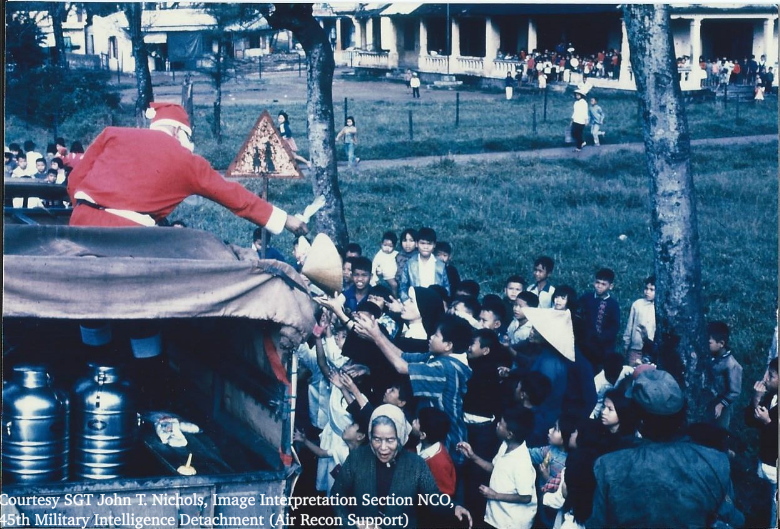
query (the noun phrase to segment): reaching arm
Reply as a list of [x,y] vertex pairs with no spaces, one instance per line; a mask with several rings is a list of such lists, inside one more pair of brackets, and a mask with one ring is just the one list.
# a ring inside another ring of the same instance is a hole
[[366,339],[373,341],[388,360],[394,367],[398,373],[405,375],[409,373],[408,368],[408,364],[402,357],[402,351],[392,343],[386,335],[382,333],[376,320],[368,316],[361,314],[357,314],[355,319],[356,323],[354,330],[360,336]]

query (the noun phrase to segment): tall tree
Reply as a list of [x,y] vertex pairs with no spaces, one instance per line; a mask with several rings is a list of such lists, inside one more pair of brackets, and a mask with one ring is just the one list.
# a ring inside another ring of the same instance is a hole
[[700,256],[695,193],[691,164],[690,138],[685,108],[678,79],[668,4],[625,4],[623,9],[630,50],[630,59],[640,98],[643,117],[643,133],[652,205],[651,224],[654,239],[656,286],[657,345],[661,354],[659,361],[661,367],[671,372],[683,385],[689,407],[689,418],[703,419],[708,400],[708,371],[706,367],[707,348],[701,287]]
[[232,58],[228,52],[228,45],[233,35],[226,29],[234,24],[236,27],[252,18],[257,16],[257,11],[253,6],[245,4],[207,3],[203,8],[216,20],[211,33],[217,45],[212,66],[205,71],[210,75],[215,88],[216,94],[214,106],[214,120],[213,131],[218,144],[222,144],[221,114],[222,90],[223,85],[228,79]]
[[334,117],[332,97],[332,86],[335,64],[333,53],[327,34],[313,16],[312,4],[276,3],[278,4],[261,4],[260,8],[272,28],[290,30],[304,49],[307,60],[307,115],[310,156],[313,162],[313,177],[312,184],[315,196],[324,195],[327,204],[315,215],[318,230],[329,235],[335,243],[344,247],[349,240],[342,199],[339,187],[336,158]]
[[63,27],[63,22],[67,19],[68,8],[64,2],[48,2],[48,11],[52,26],[55,43],[53,59],[53,65],[57,68],[62,69],[66,69],[68,65],[66,55],[65,43]]
[[10,6],[6,6],[5,23],[5,61],[7,66],[13,65],[13,71],[12,78],[22,75],[31,69],[42,66],[46,59],[42,45],[45,40],[45,36],[34,19],[25,11],[11,10]]
[[142,127],[144,112],[154,99],[151,75],[149,68],[148,50],[144,41],[144,34],[142,24],[143,4],[138,2],[131,2],[121,5],[128,23],[133,55],[135,64],[135,76],[137,93],[135,105],[136,120],[137,126]]

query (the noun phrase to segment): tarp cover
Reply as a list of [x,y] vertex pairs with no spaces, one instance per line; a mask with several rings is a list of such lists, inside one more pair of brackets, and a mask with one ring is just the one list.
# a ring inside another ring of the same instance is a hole
[[281,333],[297,344],[307,336],[315,323],[310,299],[300,275],[289,265],[273,260],[258,260],[255,252],[226,245],[210,234],[199,230],[172,228],[91,228],[60,226],[9,226],[5,227],[3,316],[69,319],[148,319],[222,317],[245,318],[275,322],[281,326]]

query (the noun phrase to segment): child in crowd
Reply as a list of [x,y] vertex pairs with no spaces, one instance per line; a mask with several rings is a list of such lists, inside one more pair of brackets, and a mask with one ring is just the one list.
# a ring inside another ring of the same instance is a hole
[[[466,383],[473,374],[466,357],[468,349],[472,342],[471,337],[472,333],[470,325],[463,319],[450,314],[445,314],[440,318],[435,332],[428,342],[429,353],[405,353],[391,342],[381,331],[377,323],[361,315],[357,316],[355,330],[362,336],[374,342],[399,374],[409,376],[415,396],[422,401],[421,405],[437,407],[446,413],[452,425],[447,437],[447,447],[452,451],[458,443],[466,438],[466,427],[463,415],[463,398],[467,388]],[[456,455],[455,460],[456,465],[463,462]]]
[[4,178],[10,178],[14,170],[17,166],[14,154],[7,150],[4,153]]
[[603,407],[604,397],[607,392],[618,386],[622,380],[633,373],[634,367],[624,365],[624,358],[618,353],[611,353],[605,356],[604,365],[604,369],[594,377],[594,383],[597,395],[597,403],[590,415],[591,418],[600,418]]
[[[513,315],[514,317],[507,330],[507,334],[509,341],[510,347],[520,346],[528,341],[532,327],[525,316],[523,310],[528,307],[539,307],[539,299],[537,295],[529,291],[525,291],[518,294],[513,309]],[[517,350],[513,350],[513,354],[517,354]]]
[[655,276],[653,275],[645,279],[643,297],[637,300],[632,304],[623,338],[626,354],[626,360],[629,366],[639,365],[642,361],[642,353],[645,339],[652,341],[655,335]]
[[416,286],[428,287],[435,284],[443,286],[449,295],[451,291],[445,263],[437,259],[433,255],[437,239],[436,233],[432,228],[424,227],[418,231],[417,248],[417,255],[406,262],[399,284],[399,295],[402,301],[407,300],[409,287]]
[[478,318],[481,311],[481,307],[477,299],[471,296],[463,295],[456,295],[451,300],[447,312],[458,316],[466,320],[475,329],[482,329],[482,325]]
[[342,268],[342,273],[343,283],[342,292],[349,288],[352,284],[352,272],[353,262],[354,258],[350,257],[346,257],[343,261]]
[[505,283],[503,300],[505,307],[507,316],[512,314],[515,302],[519,293],[524,292],[526,284],[525,279],[518,275],[514,274],[507,278]]
[[388,305],[392,300],[392,294],[390,289],[384,285],[371,286],[369,290],[367,299],[379,307],[382,311],[382,315],[379,317],[378,322],[385,330],[388,336],[392,339],[397,335],[401,325],[400,313],[396,314],[390,314]]
[[734,357],[728,346],[729,342],[729,326],[723,321],[714,321],[709,323],[707,327],[709,350],[713,358],[711,369],[713,380],[713,385],[711,389],[714,398],[710,405],[710,420],[728,431],[731,415],[731,406],[740,395],[742,382],[742,367]]
[[450,292],[454,292],[461,280],[459,272],[455,266],[451,262],[453,251],[452,245],[448,242],[444,241],[439,241],[436,245],[434,256],[439,260],[445,263],[445,268],[448,278],[450,286]]
[[535,483],[536,475],[525,440],[533,427],[533,413],[524,408],[510,408],[504,412],[496,428],[497,436],[502,442],[498,452],[491,462],[479,457],[467,442],[459,443],[458,450],[486,471],[491,473],[489,486],[480,486],[479,491],[488,500],[484,520],[492,527],[500,529],[509,528],[528,529],[532,527],[537,508],[537,500]]
[[540,256],[534,262],[533,272],[535,283],[528,288],[529,291],[535,294],[539,297],[539,308],[552,308],[552,297],[556,289],[549,283],[549,276],[552,275],[554,267],[554,261],[551,257],[545,256]]
[[359,303],[366,299],[370,288],[370,283],[372,263],[367,257],[360,256],[351,258],[351,275],[352,283],[348,288],[343,291],[344,300],[344,306],[347,312],[355,311]]
[[[266,231],[266,240],[265,259],[274,259],[282,262],[286,262],[282,253],[277,249],[271,245],[271,240],[272,234]],[[252,247],[257,253],[258,257],[263,258],[262,254],[263,236],[263,228],[257,228],[253,230],[253,240]]]
[[576,310],[576,292],[573,287],[566,285],[559,285],[555,290],[553,297],[553,308],[557,310],[570,310],[573,314]]
[[636,435],[638,412],[635,408],[632,400],[627,397],[618,389],[613,389],[605,393],[602,411],[600,419],[602,424],[606,429],[605,445],[617,449],[626,448],[630,447]]
[[[548,446],[529,448],[529,452],[532,462],[537,469],[537,480],[539,496],[556,492],[561,485],[562,473],[566,465],[570,437],[577,427],[577,418],[573,415],[564,413],[548,431]],[[539,507],[537,515],[539,521],[546,527],[552,527],[558,510],[543,507]]]
[[766,371],[762,379],[754,384],[754,393],[750,404],[745,411],[745,424],[759,429],[758,463],[758,476],[771,484],[772,506],[769,527],[777,527],[778,516],[777,505],[778,498],[777,477],[778,444],[777,440],[778,426],[778,383],[780,379],[778,372],[778,358],[774,357],[769,363]]
[[35,163],[36,172],[32,175],[34,179],[42,180],[47,180],[48,171],[45,158],[38,158]]
[[56,169],[58,173],[57,182],[59,184],[66,183],[67,174],[63,160],[60,158],[54,158],[50,163],[51,169]]
[[20,153],[16,155],[16,159],[17,167],[13,171],[11,175],[12,178],[22,178],[31,177],[34,172],[28,165],[28,160],[24,153]]
[[496,295],[486,295],[483,299],[481,306],[481,310],[479,314],[479,320],[483,329],[489,329],[494,331],[500,335],[503,334],[501,329],[507,326],[503,323],[507,322],[503,301]]
[[448,450],[443,444],[450,428],[450,422],[446,414],[438,409],[429,407],[420,409],[412,425],[414,430],[419,432],[420,443],[417,448],[417,452],[426,462],[441,493],[454,496],[456,487],[456,473],[454,464]]
[[397,271],[397,263],[396,259],[399,252],[395,249],[398,239],[395,233],[391,231],[388,231],[383,234],[380,249],[375,255],[372,262],[371,286],[377,285],[381,281],[387,284],[393,291],[398,287],[395,279]]
[[468,279],[461,281],[457,289],[454,290],[453,296],[469,296],[478,299],[481,290],[478,282],[474,280]]
[[[417,251],[417,240],[418,238],[417,231],[411,228],[407,228],[401,232],[400,241],[400,245],[401,249],[396,257],[397,270],[396,275],[396,285],[399,283],[407,262],[411,258],[415,256]],[[398,289],[397,286],[393,291],[393,296],[398,297]]]
[[345,252],[345,258],[351,258],[358,257],[362,256],[362,248],[360,244],[352,242],[347,245]]
[[620,310],[618,302],[610,293],[614,285],[615,274],[611,269],[603,268],[596,272],[594,282],[594,291],[585,293],[578,301],[578,308],[581,322],[580,329],[579,346],[585,356],[591,363],[595,372],[599,372],[602,368],[603,360],[606,354],[614,352],[616,339],[619,330]]
[[28,167],[34,170],[36,162],[39,158],[43,158],[43,155],[35,150],[37,145],[31,140],[24,141],[24,149]]

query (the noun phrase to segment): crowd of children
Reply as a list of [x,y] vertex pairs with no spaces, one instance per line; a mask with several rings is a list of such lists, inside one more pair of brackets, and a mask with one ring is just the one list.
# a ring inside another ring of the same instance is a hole
[[[597,485],[592,469],[599,456],[641,443],[638,407],[629,392],[637,378],[655,369],[655,276],[645,278],[642,297],[633,302],[626,326],[621,328],[620,306],[611,294],[616,274],[606,267],[595,272],[592,290],[578,296],[572,286],[551,284],[555,261],[544,255],[532,262],[533,284],[528,284],[520,273],[507,277],[503,295],[481,294],[478,282],[461,278],[451,261],[452,245],[438,241],[435,229],[404,229],[400,241],[394,232],[385,232],[373,261],[363,255],[360,246],[352,243],[345,251],[343,295],[317,297],[319,324],[297,353],[306,375],[299,379],[309,413],[298,413],[297,445],[318,460],[314,487],[319,494],[328,495],[350,450],[368,442],[372,427],[369,420],[376,407],[389,404],[401,408],[412,432],[404,446],[425,460],[440,490],[470,511],[475,527],[513,528],[586,526]],[[713,382],[707,422],[688,426],[690,439],[700,439],[702,430],[727,438],[732,406],[741,392],[742,369],[729,348],[729,326],[717,320],[707,325]],[[761,476],[776,485],[777,446],[766,440],[777,427],[777,360],[775,356],[763,380],[755,384],[755,399],[748,411],[749,423],[762,429]],[[314,467],[304,464],[304,475]]]
[[[38,153],[36,143],[31,140],[24,141],[21,146],[17,143],[11,143],[4,149],[4,178],[28,178],[47,183],[66,186],[68,175],[83,157],[84,149],[80,141],[71,142],[70,151],[66,146],[66,140],[60,136],[54,142],[48,145],[45,154]],[[64,207],[64,203],[60,201],[43,200],[35,197],[28,197],[26,207]],[[23,198],[15,198],[11,200],[6,200],[6,206],[25,207]]]

